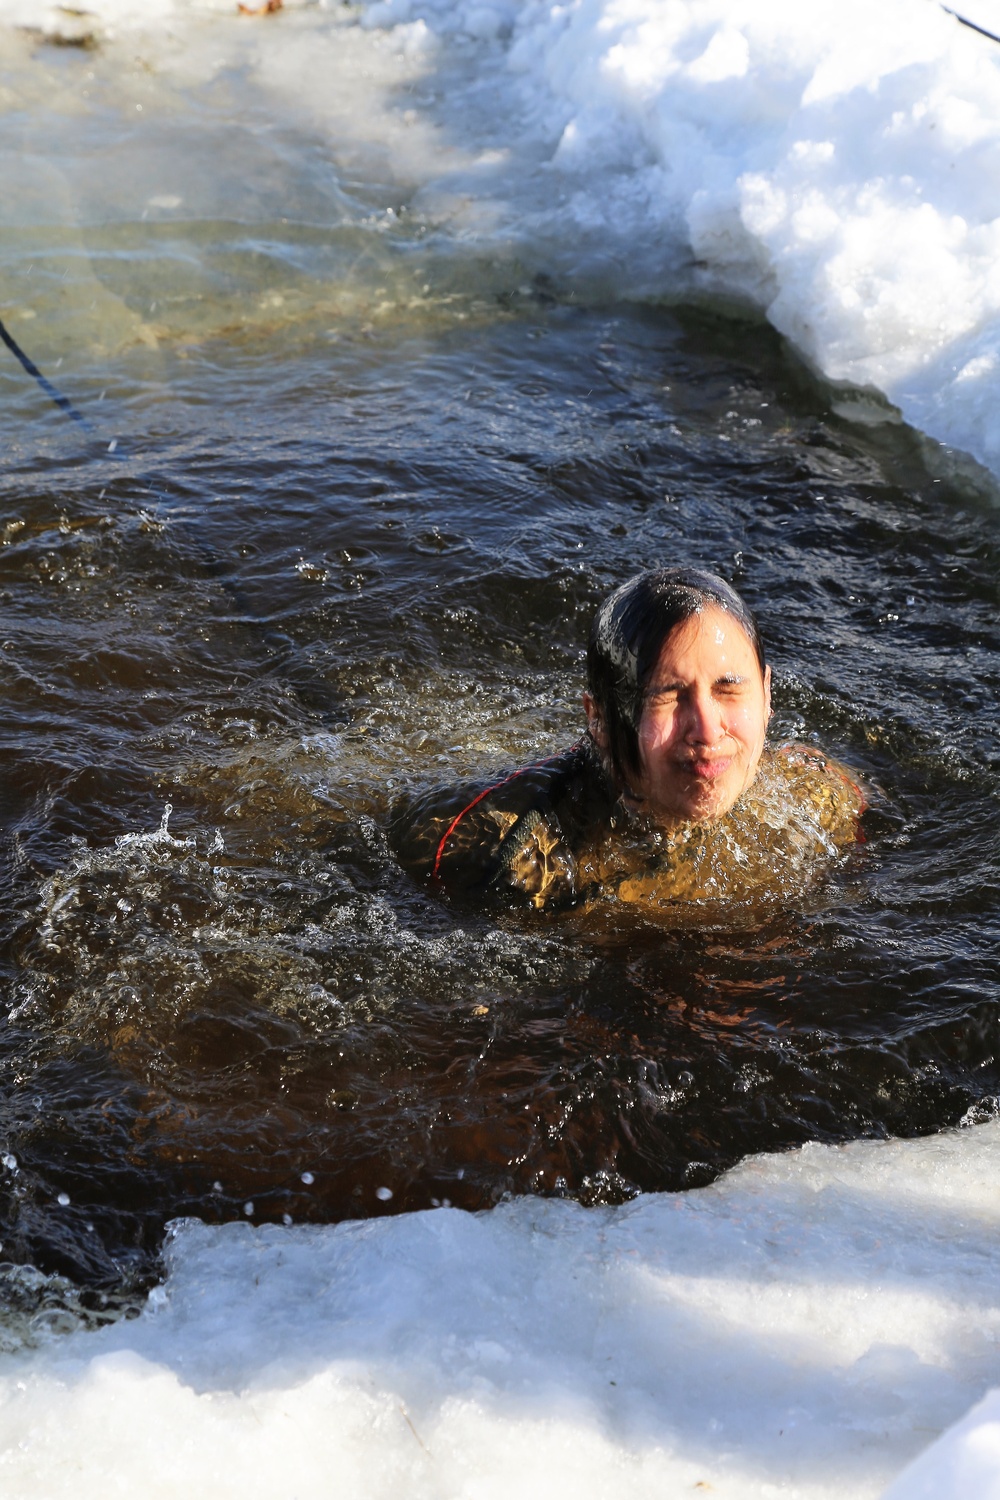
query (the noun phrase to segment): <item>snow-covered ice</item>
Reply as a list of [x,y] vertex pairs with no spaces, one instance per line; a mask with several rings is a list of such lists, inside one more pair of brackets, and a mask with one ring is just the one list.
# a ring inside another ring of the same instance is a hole
[[885,1493],[884,1500],[954,1500],[960,1497],[975,1496],[977,1500],[996,1500],[1000,1493],[1000,1392],[994,1390],[901,1475]]
[[[748,1161],[709,1189],[643,1197],[619,1209],[585,1209],[571,1202],[520,1199],[478,1216],[448,1209],[324,1228],[178,1225],[167,1249],[168,1277],[137,1320],[54,1339],[40,1350],[0,1357],[0,1484],[9,1496],[149,1495],[427,1497],[678,1495],[707,1492],[722,1497],[872,1497],[1000,1376],[1000,1204],[994,1188],[1000,1160],[1000,1122],[915,1141],[818,1147]],[[934,1486],[921,1488],[920,1467],[892,1499],[948,1494],[939,1462]],[[999,1446],[987,1412],[976,1418],[993,1455]]]

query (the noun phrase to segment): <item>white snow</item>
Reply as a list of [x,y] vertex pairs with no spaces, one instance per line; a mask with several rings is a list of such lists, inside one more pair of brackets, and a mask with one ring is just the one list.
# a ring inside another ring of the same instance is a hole
[[[478,1216],[448,1209],[324,1228],[178,1225],[167,1249],[168,1276],[137,1320],[54,1338],[38,1351],[0,1356],[0,1488],[11,1497],[163,1496],[431,1497],[598,1496],[843,1497],[876,1497],[905,1464],[1000,1377],[1000,1199],[1000,1122],[917,1141],[820,1147],[750,1160],[711,1188],[677,1195],[649,1195],[618,1209],[587,1210],[569,1202],[520,1199]],[[999,1396],[925,1458],[892,1498],[997,1493]],[[949,1490],[955,1445],[976,1485]]]
[[[1000,46],[975,33],[930,0],[819,0],[806,6],[791,0],[579,0],[576,4],[507,6],[512,39],[505,60],[527,119],[551,149],[544,165],[559,200],[556,210],[564,236],[583,231],[590,254],[615,258],[624,287],[669,293],[692,280],[703,289],[748,299],[829,379],[878,388],[915,425],[1000,471],[1000,436],[992,417],[1000,387],[1000,216],[993,186],[1000,173]],[[393,0],[368,8],[366,20],[386,25],[419,18],[442,34],[468,30],[479,7],[423,0]],[[1000,31],[1000,5],[970,7],[977,21]]]
[[993,1391],[906,1470],[885,1493],[884,1500],[949,1500],[953,1497],[975,1496],[975,1500],[996,1500],[1000,1495],[1000,1391]]

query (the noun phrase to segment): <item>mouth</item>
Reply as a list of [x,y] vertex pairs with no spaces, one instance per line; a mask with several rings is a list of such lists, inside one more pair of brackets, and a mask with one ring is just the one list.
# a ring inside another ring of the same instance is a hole
[[685,761],[681,763],[682,772],[694,780],[709,783],[718,779],[726,773],[732,764],[732,757],[722,758],[699,758]]

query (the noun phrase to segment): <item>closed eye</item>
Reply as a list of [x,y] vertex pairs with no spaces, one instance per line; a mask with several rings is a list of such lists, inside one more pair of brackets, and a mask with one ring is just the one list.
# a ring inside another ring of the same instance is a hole
[[[678,698],[688,689],[688,684],[680,683],[659,684],[647,691],[646,700],[649,703],[669,702]],[[720,696],[735,696],[743,693],[747,687],[747,679],[739,674],[728,674],[716,680],[712,687],[713,692]]]

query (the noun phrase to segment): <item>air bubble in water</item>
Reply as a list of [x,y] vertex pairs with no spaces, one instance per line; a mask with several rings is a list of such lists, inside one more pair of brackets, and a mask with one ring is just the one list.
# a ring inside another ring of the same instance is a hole
[[301,1173],[301,1180],[303,1184],[310,1186],[314,1183],[315,1179],[313,1174],[308,1171]]
[[0,1158],[4,1167],[11,1172],[15,1172],[18,1166],[16,1156],[10,1153],[6,1153]]
[[245,1215],[250,1216],[254,1213],[254,1205],[253,1201],[246,1201],[243,1206],[243,1211]]
[[57,1201],[59,1205],[64,1207],[69,1205],[71,1201],[70,1196],[64,1192],[60,1192],[57,1197]]
[[375,1189],[375,1196],[382,1201],[388,1201],[392,1199],[393,1195],[393,1190],[385,1186],[381,1186]]
[[215,1181],[212,1185],[212,1191],[218,1193],[222,1193],[223,1189],[223,1184],[219,1181]]
[[293,1222],[292,1216],[285,1212],[282,1217],[282,1222],[285,1227],[290,1227]]

